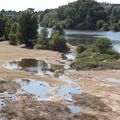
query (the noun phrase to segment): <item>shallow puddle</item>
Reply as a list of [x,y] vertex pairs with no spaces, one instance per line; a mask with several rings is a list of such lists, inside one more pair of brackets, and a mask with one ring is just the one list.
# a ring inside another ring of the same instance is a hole
[[67,86],[61,86],[58,91],[58,95],[65,98],[66,100],[71,101],[72,101],[72,95],[76,94],[80,94],[81,92],[80,88],[78,87],[73,86],[69,85],[65,85]]
[[68,60],[72,61],[76,60],[76,54],[74,53],[66,53],[68,54],[63,54],[62,57],[64,60]]
[[64,75],[60,75],[58,78],[58,79],[63,81],[64,82],[68,84],[76,84],[71,80],[67,77],[67,76],[63,74]]
[[1,108],[5,106],[7,101],[13,101],[17,100],[17,97],[13,94],[11,94],[7,92],[2,92],[4,93],[0,93],[0,111],[1,109]]
[[19,61],[13,61],[6,64],[5,67],[8,69],[15,69],[24,70],[29,72],[33,72],[43,75],[53,75],[55,71],[64,72],[64,69],[68,69],[69,67],[69,65],[58,65],[46,63],[46,62],[42,60],[32,59],[22,59]]
[[21,85],[21,89],[26,92],[35,96],[40,100],[51,100],[50,91],[51,93],[52,88],[48,83],[40,81],[34,80],[20,79],[19,79],[15,81]]
[[104,81],[116,84],[120,84],[120,80],[115,78],[108,77],[104,79]]
[[82,108],[78,106],[71,104],[73,105],[68,105],[68,107],[74,115],[76,113],[82,112]]
[[3,116],[0,116],[0,120],[7,120],[7,118]]

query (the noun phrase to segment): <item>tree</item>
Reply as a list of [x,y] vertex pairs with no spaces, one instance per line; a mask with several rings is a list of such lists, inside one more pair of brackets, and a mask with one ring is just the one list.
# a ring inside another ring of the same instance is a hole
[[52,34],[50,38],[49,45],[51,49],[62,52],[66,51],[68,48],[66,43],[65,34],[62,26],[60,25],[62,24],[56,24],[53,29]]
[[104,24],[105,24],[105,21],[103,20],[98,20],[97,23],[97,28],[98,30],[102,29]]
[[86,27],[86,29],[90,29],[93,30],[94,28],[93,20],[91,16],[88,14],[85,19]]
[[21,38],[23,42],[24,44],[25,42],[26,47],[33,47],[35,43],[35,40],[37,37],[38,24],[37,15],[34,13],[29,12],[31,11],[24,11],[20,17],[19,21],[20,29]]
[[11,25],[11,29],[9,35],[9,43],[12,45],[17,45],[19,43],[18,38],[18,24],[16,22]]
[[9,19],[7,19],[5,26],[5,39],[8,40],[9,38],[9,34],[11,29],[12,21]]
[[64,36],[62,35],[57,34],[59,33],[53,33],[51,36],[50,41],[49,45],[50,43],[50,48],[57,51],[63,52],[67,50],[66,40]]
[[120,30],[119,25],[116,23],[114,23],[112,27],[112,30],[116,32]]
[[4,15],[0,14],[0,37],[4,37],[3,36],[5,33],[5,19]]
[[109,31],[109,26],[106,22],[105,24],[103,24],[102,30],[107,31]]
[[48,32],[46,27],[44,27],[43,29],[42,27],[40,34],[39,33],[37,41],[35,47],[35,48],[40,49],[47,49],[49,45],[48,46],[49,43]]

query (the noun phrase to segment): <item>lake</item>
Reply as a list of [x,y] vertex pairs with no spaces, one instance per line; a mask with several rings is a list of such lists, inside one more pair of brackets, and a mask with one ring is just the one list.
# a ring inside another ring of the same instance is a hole
[[[97,31],[87,31],[71,30],[65,30],[66,40],[67,38],[68,43],[70,43],[72,45],[78,45],[80,43],[85,44],[89,44],[93,43],[93,41],[97,40],[99,38],[106,38],[110,40],[111,40],[111,41],[113,44],[113,46],[115,49],[116,50],[119,52],[120,52],[120,32],[106,31],[101,32]],[[48,28],[49,37],[50,37],[52,29],[50,28]],[[39,31],[41,28],[40,26],[40,28]]]

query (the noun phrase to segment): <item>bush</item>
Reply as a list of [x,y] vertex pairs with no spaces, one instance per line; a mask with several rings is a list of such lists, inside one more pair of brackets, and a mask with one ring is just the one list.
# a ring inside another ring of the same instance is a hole
[[85,52],[84,51],[88,48],[83,44],[79,44],[77,47],[76,51],[79,53]]
[[112,27],[112,30],[116,32],[119,31],[119,25],[116,23],[114,23]]
[[113,49],[112,44],[108,39],[107,39],[104,38],[100,39],[95,42],[91,45],[85,50],[81,54],[77,54],[80,55],[76,58],[79,58],[71,64],[72,67],[77,69],[79,70],[83,69],[81,70],[87,70],[92,69],[96,70],[97,68],[97,70],[106,69],[120,69],[120,64],[119,57],[120,59],[120,54]]
[[17,37],[15,33],[11,32],[9,35],[9,43],[12,45],[17,45],[18,41],[17,43]]
[[97,22],[97,29],[100,29],[104,27],[102,26],[106,23],[105,22],[104,20],[100,20],[98,21]]
[[108,24],[104,24],[102,28],[102,30],[107,31],[109,31],[109,25]]
[[93,52],[97,51],[101,53],[107,53],[113,49],[112,43],[110,42],[111,41],[105,38],[101,38],[103,39],[98,39],[92,46]]
[[41,31],[39,35],[38,36],[37,41],[35,45],[35,48],[38,49],[48,49],[49,44],[48,46],[49,42],[48,33],[47,28],[43,27],[45,28],[41,29]]
[[68,49],[67,46],[65,37],[62,35],[56,34],[58,33],[53,33],[51,36],[49,44],[50,45],[50,49],[51,49],[62,52],[66,51]]

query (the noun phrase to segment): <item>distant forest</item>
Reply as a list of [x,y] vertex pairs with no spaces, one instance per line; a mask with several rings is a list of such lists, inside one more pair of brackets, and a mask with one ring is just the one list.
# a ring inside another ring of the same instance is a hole
[[116,31],[120,31],[120,5],[118,4],[119,5],[104,3],[99,3],[93,0],[80,0],[73,2],[68,4],[68,5],[61,6],[57,9],[47,9],[44,11],[40,11],[38,12],[40,20],[40,22],[41,26],[52,27],[56,24],[60,24],[62,26],[67,29],[71,29],[88,30],[102,30],[106,31],[111,30]]

